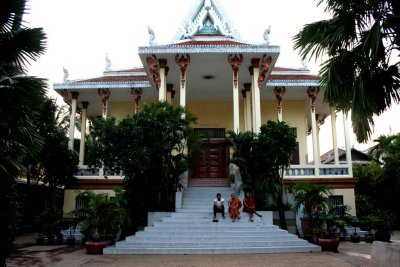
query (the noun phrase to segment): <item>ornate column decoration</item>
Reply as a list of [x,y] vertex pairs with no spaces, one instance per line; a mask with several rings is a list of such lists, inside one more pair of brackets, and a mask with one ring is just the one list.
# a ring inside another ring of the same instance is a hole
[[86,127],[87,123],[87,109],[89,105],[89,102],[82,102],[81,117],[81,137],[80,141],[79,160],[79,164],[80,166],[84,165],[85,146]]
[[167,65],[167,60],[165,59],[158,59],[159,67],[160,84],[159,89],[159,101],[166,101],[167,99],[167,98],[166,77],[169,69]]
[[255,58],[251,59],[251,69],[253,73],[252,78],[251,94],[252,96],[252,112],[253,118],[252,122],[253,130],[255,133],[259,133],[261,125],[261,110],[260,95],[260,91],[261,85],[260,87],[259,85],[257,89],[257,84],[259,84],[259,76],[260,72],[259,68],[260,64],[260,59],[258,58]]
[[332,103],[330,103],[331,122],[332,138],[333,143],[334,161],[335,165],[338,165],[339,163],[338,149],[337,140],[337,134],[336,115],[336,108],[334,104]]
[[282,103],[283,95],[284,95],[286,90],[284,86],[280,87],[278,87],[278,86],[274,88],[274,93],[277,101],[278,117],[278,121],[280,121],[281,122],[283,118],[282,117]]
[[186,71],[188,66],[190,62],[190,56],[189,54],[183,55],[176,54],[175,59],[176,64],[178,65],[181,71],[180,80],[180,105],[183,107],[185,107],[186,103]]
[[71,105],[71,111],[69,129],[69,139],[68,146],[70,150],[74,150],[74,141],[75,123],[77,107],[77,101],[79,94],[78,92],[71,92],[71,98],[72,96]]
[[271,56],[266,57],[268,56],[265,53],[261,59],[260,63],[260,67],[258,78],[258,86],[260,90],[262,85],[262,84],[265,80],[266,79],[266,75],[272,62],[272,60]]
[[110,96],[110,90],[105,88],[106,89],[98,89],[98,94],[101,98],[102,104],[102,116],[103,118],[107,118],[107,113],[108,103],[107,103]]
[[245,130],[247,131],[251,131],[252,129],[252,102],[251,87],[251,83],[244,83],[243,85],[246,93],[245,106]]
[[157,57],[154,55],[151,56],[146,58],[147,63],[150,71],[152,74],[152,78],[156,85],[157,90],[159,90],[161,83],[161,81],[159,69]]
[[135,113],[138,113],[140,109],[140,107],[139,102],[142,96],[143,92],[142,88],[132,88],[130,91],[131,96],[134,98],[135,104]]
[[235,54],[233,57],[231,53],[228,57],[228,61],[230,65],[231,64],[233,72],[234,87],[237,88],[238,82],[238,73],[239,67],[243,61],[243,55],[241,54],[239,54],[239,57]]
[[233,57],[231,53],[228,57],[228,61],[232,68],[233,72],[233,128],[234,132],[239,133],[240,129],[239,110],[239,101],[238,82],[238,73],[239,67],[243,61],[243,55],[239,54],[239,56],[235,54]]
[[315,101],[317,96],[318,96],[320,89],[318,86],[311,86],[307,89],[307,93],[310,99],[311,108],[314,113],[315,111]]

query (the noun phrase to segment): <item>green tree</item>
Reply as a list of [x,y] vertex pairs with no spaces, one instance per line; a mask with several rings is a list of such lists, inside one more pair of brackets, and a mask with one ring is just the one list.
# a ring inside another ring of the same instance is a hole
[[395,54],[400,50],[400,3],[396,0],[376,0],[372,1],[362,0],[318,0],[318,5],[326,4],[325,11],[332,13],[332,18],[305,25],[301,31],[293,37],[295,49],[299,49],[300,54],[303,59],[310,57],[323,58],[326,54],[328,58],[322,66],[320,73],[322,86],[326,87],[324,102],[332,103],[345,112],[351,110],[354,131],[359,142],[364,142],[369,138],[372,132],[373,120],[373,115],[379,115],[394,103],[399,103],[400,76],[398,67],[399,61]]
[[293,133],[285,122],[277,122],[270,121],[262,125],[258,135],[251,132],[240,133],[228,132],[227,138],[227,142],[232,147],[234,151],[231,162],[238,166],[242,177],[243,185],[243,189],[254,194],[258,208],[266,208],[271,200],[275,201],[279,211],[282,228],[287,229],[286,222],[284,215],[284,208],[283,197],[285,192],[283,181],[283,169],[289,165],[296,146],[296,139]]
[[381,164],[388,155],[388,153],[393,141],[395,140],[396,136],[394,135],[390,136],[382,135],[373,141],[378,143],[372,147],[369,151],[369,155],[377,162]]
[[27,155],[33,155],[39,152],[42,141],[33,124],[37,116],[37,112],[41,106],[46,86],[44,80],[25,75],[25,68],[29,60],[36,60],[45,50],[45,34],[41,28],[30,29],[24,25],[23,18],[26,0],[5,0],[0,2],[0,98],[2,99],[0,109],[0,201],[2,205],[0,216],[1,227],[0,236],[0,265],[4,267],[6,258],[12,249],[15,232],[16,178],[24,171],[23,159]]
[[184,148],[184,143],[190,132],[190,124],[196,121],[195,117],[180,107],[175,108],[166,102],[158,102],[143,107],[142,111],[132,116],[127,116],[117,124],[114,118],[96,121],[91,132],[92,138],[95,142],[93,151],[97,160],[97,165],[103,164],[109,168],[122,171],[125,179],[124,187],[130,210],[133,230],[144,223],[140,220],[146,217],[148,211],[167,210],[174,210],[175,194],[180,185],[178,176],[187,169],[187,157],[183,154]]

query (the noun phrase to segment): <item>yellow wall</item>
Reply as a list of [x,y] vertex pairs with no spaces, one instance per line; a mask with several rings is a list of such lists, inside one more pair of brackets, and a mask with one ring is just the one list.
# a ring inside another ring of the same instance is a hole
[[[186,106],[187,110],[197,116],[198,118],[197,124],[192,126],[196,128],[224,128],[228,130],[233,128],[233,105],[232,101],[187,101]],[[305,120],[306,114],[304,101],[287,100],[283,102],[283,120],[293,127],[297,128],[297,141],[299,142],[300,164],[305,166],[306,162],[307,146],[307,141]],[[111,112],[111,116],[115,117],[119,121],[128,114],[134,114],[134,103],[133,102],[116,102],[112,103]],[[277,105],[276,101],[261,101],[261,122],[265,123],[269,120],[277,120]],[[239,101],[240,128],[243,132],[244,129],[244,112],[243,101]],[[175,99],[174,104],[179,101]],[[143,106],[145,103],[141,103]]]
[[333,195],[342,195],[343,197],[344,205],[348,205],[350,208],[350,213],[352,216],[356,216],[356,212],[355,199],[354,189],[334,189]]
[[[66,213],[67,213],[75,209],[75,201],[76,195],[80,192],[85,190],[78,190],[72,189],[74,190],[68,190],[68,189],[64,191],[64,199],[63,212]],[[115,196],[115,192],[114,191],[110,189],[111,190],[90,190],[97,194],[100,193],[106,193],[110,195],[111,196]]]

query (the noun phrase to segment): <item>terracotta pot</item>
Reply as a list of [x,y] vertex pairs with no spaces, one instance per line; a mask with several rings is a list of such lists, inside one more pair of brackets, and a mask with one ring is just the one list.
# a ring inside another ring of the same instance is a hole
[[338,248],[340,242],[339,238],[335,238],[329,239],[319,238],[317,241],[317,243],[321,248],[324,251],[334,251],[336,252]]
[[103,252],[103,248],[107,247],[109,243],[108,241],[86,241],[85,244],[85,248],[87,252],[87,254],[102,254]]

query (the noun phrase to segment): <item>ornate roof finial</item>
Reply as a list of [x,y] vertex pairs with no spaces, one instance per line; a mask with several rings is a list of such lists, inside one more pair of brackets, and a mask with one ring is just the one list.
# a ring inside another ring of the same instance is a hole
[[270,38],[271,26],[267,26],[269,27],[264,31],[264,35],[263,36],[266,44],[269,45],[270,41]]
[[107,53],[105,55],[105,60],[106,64],[105,67],[105,71],[110,71],[111,65],[112,63]]
[[68,81],[69,74],[68,70],[64,67],[63,68],[64,75],[63,80],[64,82],[68,82],[69,80]]
[[149,39],[149,43],[150,45],[154,45],[155,44],[154,39],[155,41],[155,34],[153,30],[149,25],[148,27]]

